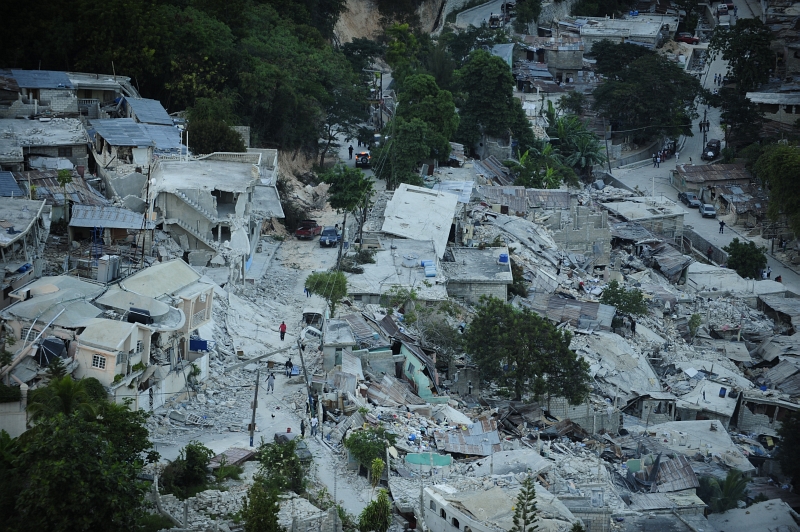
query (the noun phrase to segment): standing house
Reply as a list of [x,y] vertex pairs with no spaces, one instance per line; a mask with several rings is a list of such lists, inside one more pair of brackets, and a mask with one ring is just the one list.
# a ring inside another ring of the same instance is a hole
[[721,185],[728,186],[737,185],[741,186],[748,185],[754,178],[746,168],[744,164],[728,164],[700,165],[678,164],[670,175],[670,183],[681,192],[694,192],[699,195],[703,189]]
[[533,62],[544,63],[557,82],[568,82],[577,78],[579,72],[583,70],[583,58],[584,44],[580,38],[567,35],[555,37],[525,36],[525,60]]
[[454,258],[454,262],[442,262],[441,265],[447,278],[447,292],[450,297],[462,299],[472,304],[476,304],[482,296],[495,297],[507,301],[508,286],[513,282],[508,247],[491,247],[484,249],[471,247],[469,248],[451,248]]
[[142,324],[99,318],[91,320],[76,336],[75,358],[79,363],[73,374],[76,378],[94,377],[109,390],[117,403],[129,398],[136,402],[138,395],[135,391],[136,385],[135,378],[143,374],[149,364],[150,342],[150,329]]

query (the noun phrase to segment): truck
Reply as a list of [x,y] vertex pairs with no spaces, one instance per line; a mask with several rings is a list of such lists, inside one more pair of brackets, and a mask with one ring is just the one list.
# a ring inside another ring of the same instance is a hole
[[314,220],[304,220],[300,222],[299,226],[295,232],[295,237],[299,239],[311,239],[321,233],[323,228]]
[[338,244],[340,240],[340,236],[337,227],[325,227],[322,232],[320,238],[319,242],[321,247],[334,247]]
[[701,160],[713,160],[720,156],[721,148],[721,141],[717,139],[710,139],[707,143],[705,147],[701,156]]

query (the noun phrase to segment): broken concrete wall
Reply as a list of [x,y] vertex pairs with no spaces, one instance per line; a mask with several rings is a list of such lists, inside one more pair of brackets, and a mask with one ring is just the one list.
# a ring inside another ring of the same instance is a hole
[[736,422],[739,430],[743,432],[751,433],[775,435],[782,425],[780,418],[789,413],[789,409],[775,405],[757,403],[744,399],[739,406],[739,410]]
[[111,179],[110,184],[114,194],[122,198],[129,196],[141,197],[143,193],[144,187],[147,181],[147,177],[138,172],[134,172],[125,176]]
[[582,428],[592,434],[594,434],[602,430],[612,433],[617,433],[620,425],[620,413],[612,410],[610,415],[608,409],[598,410],[589,404],[571,405],[567,399],[558,397],[549,399],[549,410],[550,414],[561,419],[569,419],[577,424]]
[[553,233],[553,238],[560,248],[567,252],[595,256],[595,265],[605,265],[609,264],[611,235],[608,223],[608,211],[593,211],[589,207],[572,205],[568,217],[561,211],[555,211],[553,215],[547,222]]
[[447,292],[450,297],[464,300],[470,303],[477,303],[482,296],[493,297],[500,299],[504,302],[507,298],[507,288],[508,284],[504,282],[486,282],[474,281],[462,282],[448,281],[447,286]]
[[716,246],[694,231],[692,228],[684,229],[683,236],[691,242],[693,248],[704,255],[706,255],[708,248],[712,247],[712,261],[717,264],[726,264],[728,259],[728,254],[724,251]]

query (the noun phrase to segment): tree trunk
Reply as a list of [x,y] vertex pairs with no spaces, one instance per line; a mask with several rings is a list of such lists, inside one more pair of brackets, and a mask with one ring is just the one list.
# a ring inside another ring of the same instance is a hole
[[343,246],[345,233],[346,222],[347,216],[347,212],[345,211],[341,230],[342,232],[337,260],[337,268],[340,268],[343,250]]

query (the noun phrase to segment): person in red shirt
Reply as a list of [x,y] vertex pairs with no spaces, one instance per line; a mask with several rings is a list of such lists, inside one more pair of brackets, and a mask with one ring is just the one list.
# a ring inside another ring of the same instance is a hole
[[281,325],[279,327],[280,336],[280,340],[283,341],[284,340],[287,328],[286,324],[282,321]]

